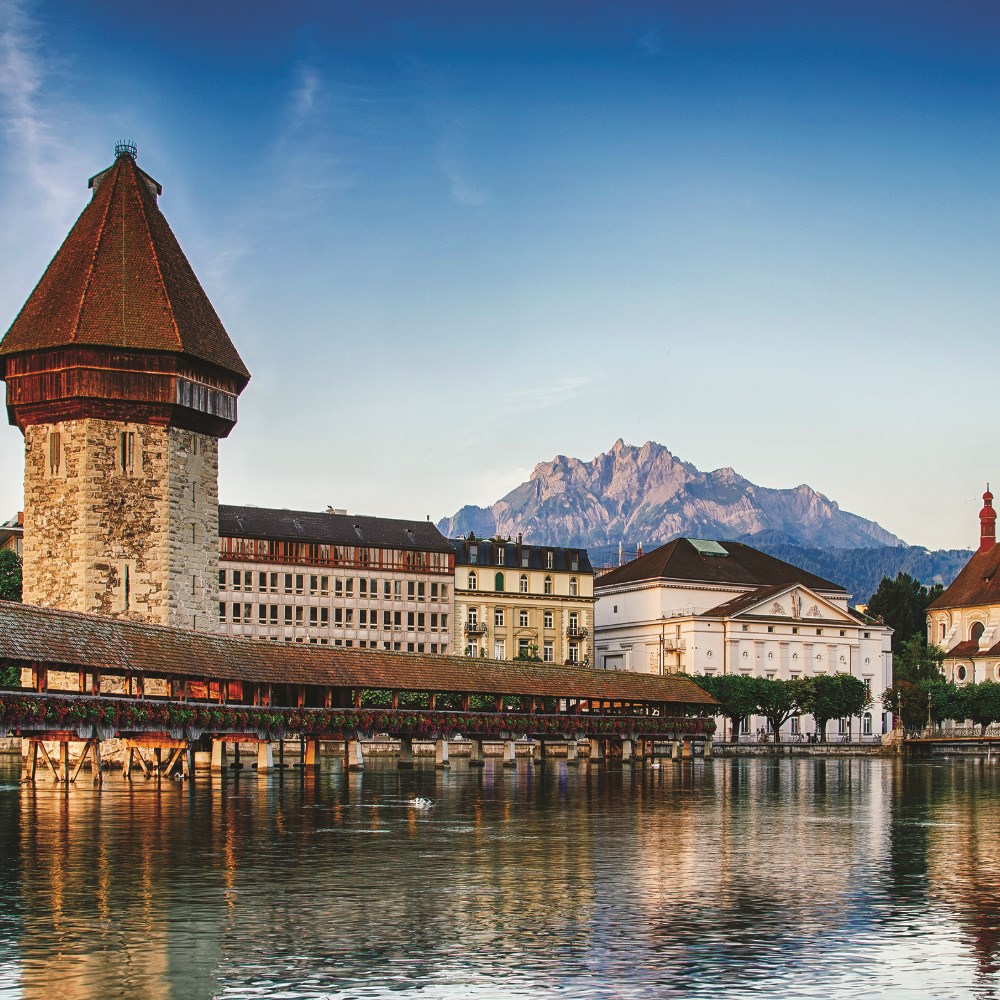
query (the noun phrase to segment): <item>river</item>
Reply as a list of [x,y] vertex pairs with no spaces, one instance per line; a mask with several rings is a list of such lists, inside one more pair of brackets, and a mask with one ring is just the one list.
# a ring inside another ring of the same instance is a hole
[[634,770],[523,761],[512,771],[491,758],[480,772],[455,759],[449,772],[428,763],[400,772],[392,760],[370,760],[362,773],[348,773],[329,757],[318,772],[198,774],[196,782],[132,780],[110,772],[101,791],[91,786],[86,770],[70,790],[42,778],[35,787],[19,786],[16,757],[0,759],[0,997],[75,1000],[85,998],[442,998],[527,998],[962,997],[997,997],[1000,953],[1000,767],[948,760],[912,764],[883,759],[720,759]]

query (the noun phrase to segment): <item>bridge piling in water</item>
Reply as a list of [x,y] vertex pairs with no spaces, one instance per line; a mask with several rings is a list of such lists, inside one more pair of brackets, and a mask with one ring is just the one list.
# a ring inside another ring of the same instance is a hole
[[516,767],[516,743],[514,739],[505,739],[503,745],[503,767],[508,768],[512,768]]
[[449,753],[449,747],[447,739],[439,737],[435,742],[435,768],[440,769],[446,769],[450,768]]

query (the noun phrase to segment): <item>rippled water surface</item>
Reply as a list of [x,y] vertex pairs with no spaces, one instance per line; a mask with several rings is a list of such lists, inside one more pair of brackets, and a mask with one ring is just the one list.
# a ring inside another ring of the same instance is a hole
[[522,762],[513,772],[492,761],[479,773],[454,760],[451,771],[397,771],[393,761],[369,761],[365,772],[348,774],[331,758],[318,773],[199,775],[195,783],[125,781],[112,772],[99,792],[84,779],[68,791],[48,781],[20,788],[15,757],[0,759],[0,996],[30,998],[375,998],[401,995],[417,998],[995,997],[1000,955],[1000,768],[965,761],[912,764],[878,760],[719,760],[633,771]]

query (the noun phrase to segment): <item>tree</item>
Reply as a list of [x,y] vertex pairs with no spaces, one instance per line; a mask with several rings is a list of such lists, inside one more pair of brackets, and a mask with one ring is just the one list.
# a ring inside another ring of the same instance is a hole
[[940,583],[928,589],[907,573],[901,572],[893,579],[885,576],[868,602],[867,614],[873,617],[881,617],[893,630],[893,650],[898,649],[900,645],[915,636],[926,636],[926,608],[944,591]]
[[803,680],[802,710],[813,716],[817,732],[822,740],[826,740],[826,726],[830,719],[848,717],[861,714],[871,703],[871,697],[862,680],[847,674],[819,675]]
[[1000,684],[992,681],[964,685],[960,690],[965,694],[966,702],[966,713],[964,717],[970,719],[974,725],[980,725],[983,736],[988,726],[1000,720]]
[[18,601],[22,600],[22,567],[21,560],[13,549],[1,549],[0,554],[0,600]]
[[702,675],[694,677],[695,682],[720,703],[718,713],[731,721],[731,742],[738,742],[739,723],[742,719],[755,713],[758,707],[758,694],[753,678],[743,675]]
[[919,729],[926,721],[928,710],[928,682],[917,684],[903,680],[898,680],[882,694],[882,701],[888,710],[893,711],[904,729]]
[[764,678],[753,678],[753,684],[757,699],[757,711],[768,720],[776,743],[780,743],[780,728],[789,719],[801,710],[801,703],[805,692],[802,680],[784,680]]
[[943,663],[945,651],[933,644],[927,644],[924,634],[912,636],[897,646],[893,656],[893,680],[904,680],[915,684],[926,681],[931,682],[939,680],[943,677]]

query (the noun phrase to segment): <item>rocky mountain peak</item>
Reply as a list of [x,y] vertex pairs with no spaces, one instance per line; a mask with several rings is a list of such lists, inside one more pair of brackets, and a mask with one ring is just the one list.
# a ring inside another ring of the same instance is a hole
[[860,548],[903,544],[901,540],[875,523],[840,509],[839,505],[803,484],[792,489],[776,489],[754,485],[729,466],[706,473],[675,457],[666,447],[651,440],[636,448],[619,437],[608,451],[589,461],[561,455],[535,466],[530,479],[487,508],[468,506],[438,524],[441,531],[451,538],[472,531],[480,533],[523,534],[527,542],[594,547],[622,542],[631,549],[641,542],[646,550],[682,535],[734,540],[758,534],[786,538],[790,544],[834,548]]

